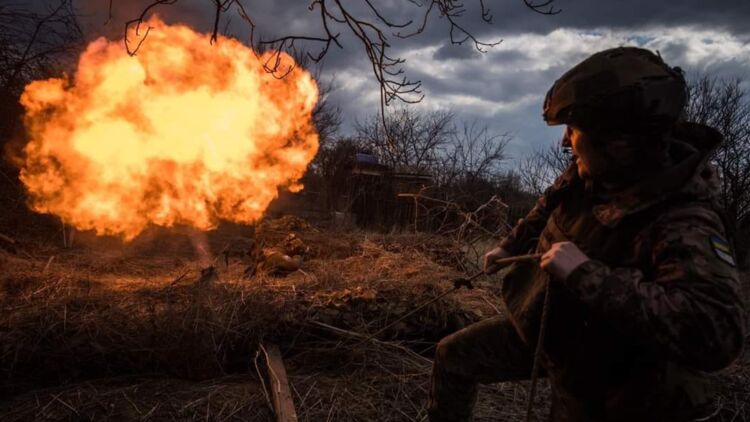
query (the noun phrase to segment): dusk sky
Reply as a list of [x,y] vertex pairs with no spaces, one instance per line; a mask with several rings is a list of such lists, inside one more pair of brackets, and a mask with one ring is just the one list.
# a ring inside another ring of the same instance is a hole
[[[483,23],[478,9],[479,1],[465,0],[467,11],[458,21],[484,42],[503,41],[485,53],[476,52],[472,44],[451,45],[447,22],[433,11],[424,34],[401,40],[390,31],[391,55],[405,59],[404,72],[410,80],[421,80],[425,99],[416,107],[426,110],[452,110],[460,121],[477,122],[496,132],[512,134],[509,167],[519,157],[557,141],[562,129],[546,127],[541,118],[541,106],[544,95],[555,79],[576,63],[596,51],[617,46],[639,46],[658,51],[670,65],[683,67],[689,76],[708,74],[726,78],[743,78],[745,88],[750,84],[750,1],[708,0],[666,1],[640,0],[556,0],[553,6],[561,12],[551,17],[534,13],[521,0],[485,1],[493,16],[492,24]],[[342,50],[334,46],[322,63],[322,80],[333,80],[336,88],[331,100],[342,109],[344,134],[350,133],[355,121],[377,113],[379,105],[378,88],[362,46],[342,24],[331,29],[341,34]],[[308,11],[309,1],[293,0],[273,1],[244,1],[245,8],[257,25],[256,35],[267,39],[281,35],[323,36],[318,10]],[[79,4],[87,36],[122,36],[122,22],[137,16],[148,1],[114,1],[113,20],[105,26],[108,1],[91,0]],[[158,7],[154,10],[168,22],[184,22],[207,32],[213,23],[213,0],[180,0],[174,5]],[[408,0],[374,0],[383,15],[397,23],[417,20],[426,11]],[[248,28],[234,8],[222,16],[221,27],[244,41],[248,38]],[[348,0],[343,3],[359,18],[374,19],[364,0]],[[316,52],[319,47],[311,43],[310,50]]]

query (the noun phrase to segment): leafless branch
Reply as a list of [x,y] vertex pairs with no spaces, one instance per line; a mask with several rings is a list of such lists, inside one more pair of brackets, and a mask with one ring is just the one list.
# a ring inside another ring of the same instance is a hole
[[690,84],[690,102],[687,109],[687,116],[689,120],[709,125],[719,130],[724,137],[724,141],[714,153],[713,162],[718,168],[723,181],[722,192],[722,199],[729,217],[739,222],[750,217],[750,99],[742,88],[739,80],[723,80],[704,76]]
[[[379,86],[380,95],[381,122],[386,128],[386,135],[391,139],[385,119],[385,108],[392,102],[415,103],[422,100],[421,81],[407,78],[402,67],[405,62],[403,58],[391,55],[390,34],[400,39],[412,37],[422,33],[434,15],[447,20],[449,24],[449,38],[453,44],[462,44],[468,41],[481,53],[498,44],[501,40],[488,42],[480,40],[461,20],[468,10],[463,2],[452,0],[435,0],[423,1],[409,0],[409,7],[422,11],[419,21],[396,22],[384,13],[385,8],[371,0],[360,0],[359,6],[350,2],[345,4],[340,0],[312,0],[307,9],[320,15],[321,34],[312,35],[292,34],[266,40],[257,40],[257,44],[280,51],[294,51],[303,44],[309,58],[316,62],[323,59],[333,45],[342,49],[339,28],[355,37],[363,49],[369,61],[372,72]],[[240,15],[250,26],[250,43],[255,45],[255,23],[240,0],[211,0],[216,9],[211,42],[216,42],[221,14],[236,6]],[[126,23],[126,31],[135,24],[135,36],[140,36],[140,26],[149,12],[156,6],[174,4],[179,0],[156,0],[145,8],[140,16]],[[525,6],[537,13],[549,15],[558,14],[560,9],[554,9],[554,0],[545,0],[539,3],[524,0]],[[486,23],[492,23],[492,15],[484,0],[475,0],[479,5],[482,20]],[[280,63],[278,57],[266,62],[267,70],[275,75],[289,73],[289,69],[280,71],[277,67]],[[143,41],[144,35],[135,48],[131,48],[126,36],[126,45],[130,54],[135,54]],[[310,46],[319,45],[316,53],[311,52]],[[391,34],[394,29],[399,32]]]
[[[460,264],[465,271],[472,272],[476,270],[474,266],[483,252],[487,240],[501,238],[510,228],[506,220],[508,206],[495,195],[474,207],[470,208],[463,204],[450,200],[433,197],[423,192],[403,195],[413,198],[415,207],[415,216],[421,216],[423,226],[431,226],[431,231],[451,238],[459,250],[464,251]],[[419,219],[415,219],[415,231],[419,228]]]
[[[142,12],[137,18],[127,21],[125,25],[125,32],[124,43],[128,54],[132,56],[135,55],[145,41],[151,28],[152,27],[147,28],[145,33],[141,38],[140,33],[141,26],[144,22],[144,20],[151,10],[161,5],[169,5],[177,3],[178,0],[157,0],[146,6]],[[134,49],[130,47],[129,33],[133,26],[135,29],[135,36],[140,38]]]
[[553,183],[555,179],[569,167],[572,161],[572,156],[570,150],[562,146],[558,142],[543,149],[538,149],[528,156],[520,160],[517,167],[517,173],[524,190],[536,196],[540,195]]
[[[363,122],[357,122],[356,127],[358,141],[362,148],[371,152],[380,157],[383,163],[399,171],[420,172],[429,172],[441,160],[440,155],[444,152],[454,130],[453,123],[454,114],[443,111],[423,113],[405,107],[388,112],[385,117],[386,123],[382,123],[379,117],[373,117]],[[389,133],[385,133],[387,126]]]
[[554,15],[559,13],[563,10],[554,7],[554,0],[545,0],[541,2],[537,3],[528,0],[524,0],[524,2],[527,7],[535,12],[545,15]]
[[71,52],[81,47],[83,37],[70,0],[60,0],[44,12],[32,12],[27,9],[8,6],[0,6],[0,43],[3,47],[0,51],[0,91],[17,95],[24,84],[35,77],[39,77],[53,68],[65,67],[64,61],[68,60]]
[[[481,52],[486,52],[487,48],[500,44],[501,41],[487,42],[481,41],[462,25],[458,19],[464,15],[466,11],[465,3],[451,0],[432,0],[426,10],[421,21],[421,25],[413,32],[405,34],[397,34],[402,38],[408,38],[423,32],[428,24],[430,15],[433,10],[437,10],[440,16],[446,19],[450,23],[449,35],[452,44],[460,45],[467,41],[471,41],[476,49]],[[482,19],[487,23],[491,23],[492,18],[483,1],[480,1],[480,7]]]
[[697,78],[689,84],[689,102],[685,112],[687,120],[709,125],[720,131],[725,139],[713,153],[712,162],[717,168],[722,182],[720,199],[726,216],[734,225],[733,230],[738,243],[738,253],[741,264],[747,264],[750,247],[750,187],[750,98],[740,79],[725,80],[704,75]]

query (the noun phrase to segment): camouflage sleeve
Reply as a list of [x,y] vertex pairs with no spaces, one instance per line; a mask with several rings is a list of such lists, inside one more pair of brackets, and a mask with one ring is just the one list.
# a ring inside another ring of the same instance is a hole
[[740,297],[738,275],[732,255],[725,239],[723,223],[717,214],[706,206],[694,205],[672,212],[653,231],[650,243],[652,267],[647,269],[631,268],[613,268],[593,260],[579,266],[566,281],[567,285],[577,292],[582,301],[588,304],[596,316],[602,317],[616,329],[648,348],[693,368],[709,371],[726,367],[740,354],[744,338],[744,309]]
[[511,255],[518,255],[526,253],[536,246],[536,242],[545,226],[550,215],[560,202],[560,197],[562,196],[574,177],[577,170],[574,166],[571,166],[560,176],[555,181],[544,193],[537,201],[535,205],[523,219],[520,219],[511,231],[498,245]]

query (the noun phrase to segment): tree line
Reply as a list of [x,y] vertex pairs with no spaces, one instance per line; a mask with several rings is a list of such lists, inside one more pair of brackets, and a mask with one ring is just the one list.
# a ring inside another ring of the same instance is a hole
[[[476,122],[460,122],[454,113],[447,111],[419,111],[412,107],[406,106],[390,110],[385,116],[385,123],[390,133],[386,133],[380,116],[374,115],[356,124],[354,135],[340,138],[337,129],[327,128],[321,150],[312,169],[332,184],[341,176],[339,167],[350,163],[355,152],[366,152],[377,156],[382,163],[394,169],[432,175],[433,185],[430,194],[440,199],[453,202],[467,209],[473,209],[489,200],[494,195],[498,195],[508,207],[521,213],[571,164],[572,154],[556,140],[524,157],[516,158],[508,156],[507,146],[513,137],[507,133],[496,133]],[[681,118],[686,121],[704,124],[716,128],[723,136],[723,141],[710,155],[710,161],[717,169],[722,183],[719,195],[720,204],[736,246],[737,257],[744,268],[750,263],[750,94],[745,79],[726,79],[704,74],[698,74],[688,78],[689,101]]]

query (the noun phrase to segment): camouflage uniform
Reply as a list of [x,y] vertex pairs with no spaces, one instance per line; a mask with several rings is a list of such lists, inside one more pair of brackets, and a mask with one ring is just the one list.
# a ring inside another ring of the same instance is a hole
[[[681,123],[667,139],[672,162],[661,173],[614,196],[579,178],[574,164],[548,189],[529,213],[500,245],[513,256],[533,250],[544,252],[555,242],[572,241],[592,259],[576,268],[565,282],[550,282],[551,302],[540,363],[552,386],[551,421],[687,421],[706,413],[707,397],[701,372],[723,369],[739,355],[743,342],[744,320],[737,273],[726,237],[726,229],[714,203],[719,184],[715,170],[706,162],[708,154],[721,140],[719,133],[705,126]],[[476,384],[529,378],[548,274],[534,264],[515,264],[503,280],[503,296],[510,315],[477,323],[442,340],[437,347],[429,412],[431,421],[470,421]]]

